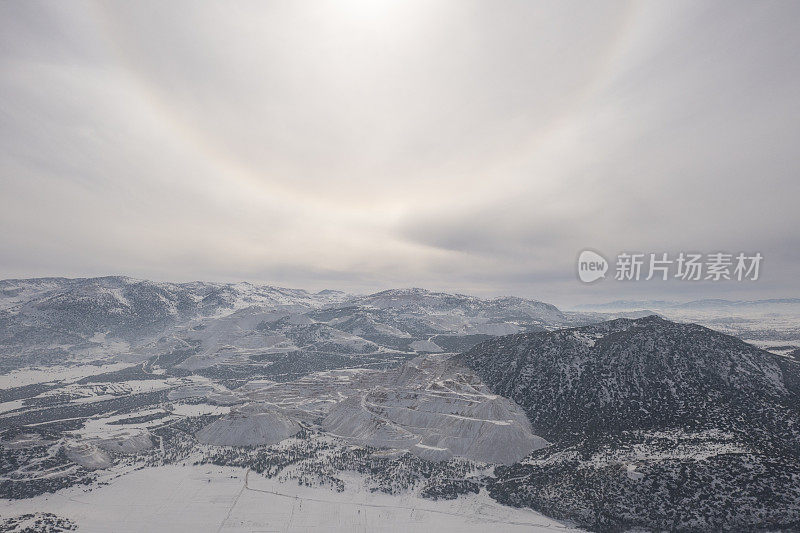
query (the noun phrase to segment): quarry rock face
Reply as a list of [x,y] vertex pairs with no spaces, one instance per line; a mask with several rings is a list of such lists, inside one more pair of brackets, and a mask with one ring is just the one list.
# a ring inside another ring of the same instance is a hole
[[112,458],[106,451],[91,443],[74,443],[69,445],[65,446],[65,453],[70,460],[83,467],[92,470],[106,468],[112,464]]
[[196,437],[201,443],[222,446],[244,446],[267,445],[275,444],[297,433],[300,429],[299,424],[274,408],[264,405],[250,404],[219,419],[198,431]]
[[451,364],[446,356],[422,356],[411,361],[396,371],[379,376],[381,382],[370,388],[353,394],[333,407],[322,422],[323,429],[358,444],[384,448],[406,449],[421,458],[439,461],[458,456],[482,462],[510,464],[520,460],[532,451],[548,445],[545,440],[533,434],[526,416],[520,407],[508,399],[490,393],[478,378],[469,371]]
[[97,441],[96,445],[105,451],[123,454],[134,454],[153,448],[153,442],[149,432],[143,431],[144,432],[126,433],[110,438]]

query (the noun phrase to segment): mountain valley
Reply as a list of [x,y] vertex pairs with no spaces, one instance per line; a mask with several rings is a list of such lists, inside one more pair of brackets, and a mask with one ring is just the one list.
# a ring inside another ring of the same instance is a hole
[[[518,298],[487,299],[403,288],[364,296],[325,291],[318,293],[246,284],[168,284],[119,278],[82,279],[7,280],[0,283],[0,455],[0,513],[11,532],[35,523],[82,527],[96,523],[70,501],[88,498],[104,501],[135,480],[170,475],[199,491],[198,479],[238,490],[254,503],[259,497],[295,499],[308,507],[352,501],[354,515],[348,514],[332,529],[351,530],[372,509],[384,509],[372,516],[369,529],[392,530],[394,521],[411,530],[460,529],[459,514],[469,514],[471,523],[552,531],[578,527],[594,531],[653,530],[794,530],[800,521],[800,363],[789,351],[772,353],[725,334],[697,325],[630,313],[565,313],[546,303]],[[234,497],[214,518],[213,530],[238,530],[231,516],[241,516],[241,524],[271,523],[258,504],[242,507]],[[284,530],[303,530],[299,517],[282,516]],[[487,512],[459,511],[469,501]]]

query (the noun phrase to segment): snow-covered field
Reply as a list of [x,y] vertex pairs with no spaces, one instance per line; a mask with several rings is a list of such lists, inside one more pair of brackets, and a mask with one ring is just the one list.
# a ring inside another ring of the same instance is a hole
[[54,381],[72,382],[88,376],[121,370],[131,365],[127,363],[115,363],[103,365],[77,364],[70,366],[50,366],[42,368],[27,368],[16,370],[0,375],[0,389],[4,389]]
[[126,474],[88,492],[84,488],[75,487],[25,500],[0,500],[0,513],[3,517],[36,512],[48,512],[74,521],[82,532],[226,532],[381,531],[390,532],[429,531],[448,532],[523,531],[527,532],[580,531],[529,510],[511,508],[494,502],[484,492],[447,501],[433,501],[410,495],[393,496],[368,492],[356,474],[348,476],[348,488],[342,493],[315,487],[302,487],[290,482],[285,483],[248,473],[243,469],[204,465],[200,466],[168,466],[144,469]]

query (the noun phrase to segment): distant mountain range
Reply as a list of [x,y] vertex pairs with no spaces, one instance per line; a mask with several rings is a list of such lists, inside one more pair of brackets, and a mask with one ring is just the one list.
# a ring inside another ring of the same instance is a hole
[[0,281],[0,371],[26,366],[114,360],[135,361],[153,360],[156,366],[192,370],[216,367],[220,375],[238,376],[237,365],[248,364],[248,372],[261,366],[265,377],[289,379],[310,371],[350,366],[390,366],[421,353],[461,351],[493,336],[580,324],[597,319],[577,314],[566,315],[552,305],[533,300],[510,297],[487,299],[415,289],[396,289],[363,296],[329,290],[316,292],[245,283],[164,283],[120,277],[76,279],[52,278]]
[[745,300],[705,299],[682,302],[659,300],[617,300],[605,303],[589,304],[582,304],[574,307],[578,310],[596,310],[601,311],[647,309],[659,310],[668,309],[685,309],[689,310],[716,309],[728,309],[738,307],[759,307],[784,304],[795,305],[800,305],[800,298],[782,298],[780,299]]

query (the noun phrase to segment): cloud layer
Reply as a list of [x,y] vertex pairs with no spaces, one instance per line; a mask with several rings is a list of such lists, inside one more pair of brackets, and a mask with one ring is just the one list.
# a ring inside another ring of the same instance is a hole
[[[414,285],[487,294],[514,293],[565,302],[636,296],[799,296],[798,264],[800,104],[798,5],[784,2],[620,2],[614,3],[345,0],[304,2],[134,2],[7,2],[0,5],[0,229],[0,276],[125,274],[158,279],[245,279],[316,288],[330,286],[355,290]],[[614,256],[618,251],[761,251],[765,257],[764,277],[757,284],[579,284],[573,267],[578,252],[587,246]]]

